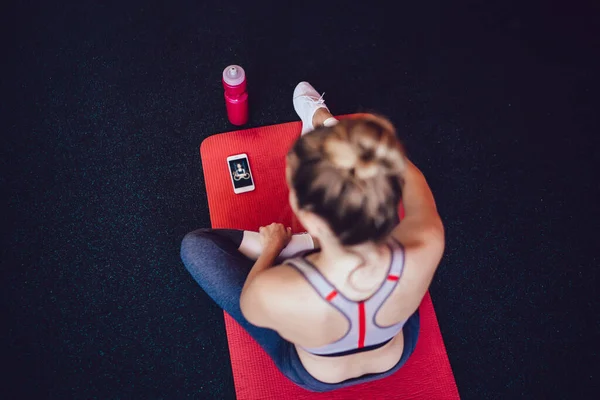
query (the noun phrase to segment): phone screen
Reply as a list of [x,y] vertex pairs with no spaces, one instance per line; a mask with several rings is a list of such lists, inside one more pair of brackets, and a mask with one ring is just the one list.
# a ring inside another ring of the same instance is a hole
[[251,176],[247,158],[239,158],[241,159],[230,160],[229,163],[230,173],[232,174],[234,187],[237,188],[241,188],[254,185],[253,184],[252,176]]

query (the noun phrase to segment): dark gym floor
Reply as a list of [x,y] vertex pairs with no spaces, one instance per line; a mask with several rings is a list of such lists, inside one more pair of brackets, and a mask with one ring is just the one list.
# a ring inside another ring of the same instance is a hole
[[296,120],[290,96],[297,81],[308,80],[323,92],[334,114],[375,111],[391,117],[412,158],[428,177],[447,229],[447,251],[430,290],[459,390],[464,399],[584,399],[598,386],[600,324],[598,286],[598,157],[592,136],[598,134],[599,4],[532,1],[428,1],[394,2],[391,6],[294,2],[186,2],[130,1],[116,3],[86,0],[75,2],[19,2],[3,13],[5,33],[2,118],[2,272],[5,337],[3,399],[176,399],[183,398],[234,399],[234,392],[222,314],[185,271],[179,259],[179,241],[188,230],[210,226],[198,147],[208,135],[235,129],[226,120],[220,75],[226,65],[239,62],[248,72],[252,127]]

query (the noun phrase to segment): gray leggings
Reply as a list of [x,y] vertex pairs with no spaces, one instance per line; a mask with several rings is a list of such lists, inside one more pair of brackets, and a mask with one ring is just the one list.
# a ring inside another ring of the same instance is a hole
[[241,292],[247,276],[254,262],[237,251],[243,236],[243,231],[235,230],[222,230],[200,229],[187,234],[182,241],[181,250],[181,257],[186,268],[201,287],[216,303],[242,326],[266,352],[281,372],[294,383],[307,390],[315,392],[325,392],[383,378],[393,374],[402,367],[414,350],[419,332],[419,316],[418,311],[409,318],[403,328],[404,338],[404,351],[400,360],[391,370],[378,374],[369,374],[334,384],[324,383],[311,376],[302,365],[294,345],[284,339],[274,330],[254,326],[247,321],[242,314],[239,303]]

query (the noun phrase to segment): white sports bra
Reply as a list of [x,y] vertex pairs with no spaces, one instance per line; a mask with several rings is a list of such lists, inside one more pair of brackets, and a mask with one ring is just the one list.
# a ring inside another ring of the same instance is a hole
[[314,265],[303,257],[307,254],[286,260],[284,264],[290,265],[300,271],[319,295],[342,313],[347,319],[349,323],[349,328],[346,334],[340,339],[333,343],[316,348],[303,348],[308,352],[322,356],[342,356],[376,349],[386,344],[402,330],[405,321],[389,326],[381,326],[376,323],[376,317],[379,310],[395,288],[402,275],[405,259],[403,245],[391,238],[387,243],[392,252],[392,259],[388,271],[387,277],[376,292],[367,299],[360,301],[353,301],[347,298],[341,293],[324,277]]

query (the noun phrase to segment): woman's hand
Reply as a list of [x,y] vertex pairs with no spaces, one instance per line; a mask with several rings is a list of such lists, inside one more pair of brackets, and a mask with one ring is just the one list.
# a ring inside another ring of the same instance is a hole
[[278,253],[286,247],[290,241],[292,236],[291,228],[285,228],[283,224],[277,223],[271,223],[273,224],[259,228],[260,241],[264,251],[267,249],[276,250]]

